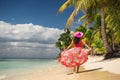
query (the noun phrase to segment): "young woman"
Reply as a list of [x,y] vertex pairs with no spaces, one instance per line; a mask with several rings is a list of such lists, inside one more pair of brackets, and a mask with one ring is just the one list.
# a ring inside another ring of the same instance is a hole
[[[91,51],[91,48],[83,41],[82,40],[83,33],[81,32],[75,32],[74,34],[74,38],[71,43],[66,50],[63,51],[58,59],[58,60],[61,64],[66,66],[67,67],[73,67],[73,72],[77,73],[79,69],[79,66],[86,62],[88,59],[88,55]],[[87,49],[82,47],[83,45],[89,49]],[[72,46],[75,46],[73,48],[69,48]]]

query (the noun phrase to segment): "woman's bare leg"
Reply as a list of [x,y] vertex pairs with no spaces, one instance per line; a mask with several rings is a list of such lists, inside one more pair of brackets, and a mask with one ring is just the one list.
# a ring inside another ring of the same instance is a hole
[[79,71],[79,66],[75,66],[74,68],[73,66],[73,73],[78,73]]
[[79,71],[79,66],[77,66],[76,70],[77,68],[76,73],[80,72]]
[[74,68],[73,66],[73,73],[75,73],[76,69],[76,65]]

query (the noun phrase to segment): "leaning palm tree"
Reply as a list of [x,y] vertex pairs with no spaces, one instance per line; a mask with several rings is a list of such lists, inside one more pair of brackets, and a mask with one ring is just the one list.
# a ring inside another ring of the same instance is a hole
[[102,39],[104,43],[104,45],[106,49],[109,54],[113,53],[113,52],[109,44],[108,44],[106,32],[105,27],[105,5],[104,0],[100,0],[101,14],[102,19],[101,20],[101,31]]
[[[83,14],[88,14],[84,17],[87,18],[85,17],[90,17],[92,21],[92,17],[93,17],[96,12],[101,14],[101,18],[102,16],[101,21],[101,31],[102,39],[104,44],[104,48],[105,47],[108,54],[108,55],[112,55],[113,54],[113,50],[112,49],[108,43],[107,39],[105,25],[106,27],[105,17],[106,19],[106,12],[107,14],[106,9],[108,8],[114,5],[110,5],[110,3],[116,3],[120,4],[119,0],[114,0],[116,1],[111,0],[113,1],[105,0],[68,0],[60,7],[59,12],[63,12],[61,11],[64,10],[69,6],[74,6],[74,10],[68,19],[66,23],[66,28],[70,27],[73,23],[75,18],[76,18],[77,14],[82,11],[83,12],[85,13]],[[66,5],[65,7],[61,7],[65,5]],[[119,11],[118,8],[117,11]],[[90,23],[90,22],[91,21],[87,22]],[[91,15],[92,13],[93,15]],[[67,5],[66,4],[67,2]]]
[[[120,41],[120,34],[119,36],[120,30],[120,9],[119,11],[120,7],[120,0],[116,0],[112,1],[109,5],[114,5],[110,7],[108,7],[107,11],[106,15],[107,13],[106,19],[105,19],[107,23],[106,27],[110,29],[109,30],[111,33],[112,41],[113,47],[115,47],[114,44],[115,44],[119,45]],[[118,1],[118,3],[115,2]],[[110,9],[109,10],[109,8],[110,8]]]

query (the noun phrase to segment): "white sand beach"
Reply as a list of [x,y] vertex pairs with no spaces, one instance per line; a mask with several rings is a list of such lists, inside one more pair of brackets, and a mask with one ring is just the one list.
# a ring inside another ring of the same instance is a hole
[[118,58],[106,60],[103,61],[103,57],[102,57],[92,56],[94,57],[89,57],[89,60],[83,65],[85,69],[90,69],[101,68],[100,71],[106,71],[116,74],[120,74],[120,68],[119,70],[120,66],[120,58]]
[[[42,73],[41,72],[40,73],[38,67],[37,69],[33,69],[28,71],[22,71],[21,74],[13,76],[8,77],[3,76],[0,80],[116,80],[120,80],[120,58],[118,59],[114,59],[102,61],[100,61],[104,58],[102,57],[89,57],[89,58],[88,62],[81,66],[79,72],[80,73],[72,74],[72,70],[69,68],[67,68],[62,65],[58,63],[57,66],[56,66],[52,68],[48,69]],[[4,79],[2,78],[4,77]]]

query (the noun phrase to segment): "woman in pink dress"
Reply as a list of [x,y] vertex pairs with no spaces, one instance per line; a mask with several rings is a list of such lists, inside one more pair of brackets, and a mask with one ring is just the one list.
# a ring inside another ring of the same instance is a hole
[[[86,62],[88,59],[88,55],[91,51],[91,49],[85,42],[81,40],[83,35],[83,33],[81,32],[75,32],[74,34],[74,38],[71,43],[68,47],[68,48],[63,51],[58,59],[59,62],[63,65],[67,67],[73,67],[73,70],[76,74],[78,72],[79,68],[79,66]],[[87,47],[89,49],[83,48],[82,47],[84,44],[86,48]],[[69,48],[73,45],[75,46],[73,48]]]

